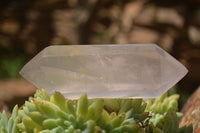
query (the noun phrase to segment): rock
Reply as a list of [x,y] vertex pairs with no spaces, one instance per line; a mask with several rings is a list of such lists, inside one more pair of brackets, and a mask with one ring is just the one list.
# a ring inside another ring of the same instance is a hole
[[168,34],[165,34],[161,36],[158,42],[159,46],[160,46],[167,51],[170,52],[172,51],[173,44],[174,42],[174,38]]
[[198,87],[198,89],[194,92],[185,105],[182,110],[183,115],[184,114],[179,124],[180,128],[181,127],[185,125],[188,125],[192,123],[193,125],[194,133],[200,133],[200,87]]
[[[115,5],[113,5],[109,10],[109,14],[106,15],[110,16],[111,20],[112,20],[114,21],[118,19],[121,13],[121,10],[119,6]],[[104,12],[104,14],[105,14],[105,13]],[[101,15],[102,15],[102,14],[101,13]]]
[[26,81],[22,79],[15,79],[11,80],[6,80],[2,81],[1,79],[0,84],[0,99],[4,100],[2,101],[7,101],[11,100],[16,97],[23,97],[32,95],[35,91],[36,89],[35,87]]
[[16,20],[8,20],[4,21],[1,25],[1,31],[7,34],[12,35],[16,34],[18,31],[20,27],[20,26]]
[[116,43],[119,44],[127,44],[128,42],[128,40],[126,34],[122,33],[118,33],[115,38]]
[[175,9],[171,8],[158,8],[156,14],[156,21],[159,23],[161,23],[173,25],[177,27],[178,28],[179,28],[183,27],[184,21],[183,17],[180,15],[178,13]]
[[152,43],[156,42],[159,38],[159,33],[154,30],[151,30],[147,28],[141,28],[135,27],[137,28],[132,28],[134,29],[130,32],[129,37],[129,39],[128,37],[130,43]]
[[131,28],[133,20],[138,14],[142,9],[143,7],[144,2],[142,0],[140,1],[134,1],[125,5],[123,14],[122,15],[122,19],[121,19],[123,27],[123,30],[126,31],[127,31]]
[[200,27],[194,26],[190,26],[188,30],[188,34],[189,38],[192,43],[192,44],[200,46]]
[[150,5],[147,6],[146,5],[140,13],[137,13],[139,14],[135,17],[134,22],[134,23],[142,25],[149,25],[154,22],[155,18],[156,8],[154,6]]
[[75,15],[76,15],[74,10],[57,10],[56,12],[55,10],[53,15],[54,21],[55,31],[56,35],[52,39],[50,43],[54,45],[62,44],[67,43],[71,44],[74,43],[79,43],[77,41],[78,35],[76,33],[75,28],[77,28],[76,25],[77,24],[72,21],[74,19]]

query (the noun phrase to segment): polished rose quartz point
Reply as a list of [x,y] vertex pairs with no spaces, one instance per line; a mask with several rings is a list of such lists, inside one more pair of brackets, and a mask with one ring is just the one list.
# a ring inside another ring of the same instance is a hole
[[152,98],[160,96],[184,77],[187,72],[186,68],[174,58],[155,44],[120,44],[116,45],[76,45],[54,46],[49,46],[43,50],[24,66],[20,73],[22,76],[38,88],[45,88],[50,95],[56,91],[60,92],[67,98],[75,99],[81,96],[82,94],[87,93],[89,98]]

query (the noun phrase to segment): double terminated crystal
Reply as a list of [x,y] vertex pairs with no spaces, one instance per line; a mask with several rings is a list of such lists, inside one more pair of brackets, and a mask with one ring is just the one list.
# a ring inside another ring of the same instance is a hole
[[46,48],[33,58],[30,62],[26,64],[20,72],[22,76],[33,84],[39,89],[44,88],[51,94],[55,91],[59,91],[68,98],[78,98],[82,93],[87,93],[89,98],[95,98],[99,97],[108,98],[120,98],[124,97],[147,98],[157,97],[164,93],[182,78],[187,73],[187,69],[170,55],[156,45],[152,44],[122,44],[120,45],[79,45],[57,46],[51,46]]

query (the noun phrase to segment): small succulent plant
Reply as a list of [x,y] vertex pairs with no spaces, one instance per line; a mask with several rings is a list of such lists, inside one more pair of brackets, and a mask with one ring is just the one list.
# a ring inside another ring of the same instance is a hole
[[155,99],[88,99],[86,94],[84,94],[77,100],[72,100],[66,99],[63,95],[58,92],[56,92],[50,97],[44,89],[37,91],[34,96],[29,98],[29,100],[25,102],[24,106],[19,109],[17,105],[14,108],[12,114],[9,119],[4,111],[0,115],[0,132],[3,133],[192,133],[192,125],[186,127],[179,128],[178,122],[182,114],[177,112],[178,105],[177,101],[179,97],[178,95],[173,95],[168,97],[166,93],[159,98]]

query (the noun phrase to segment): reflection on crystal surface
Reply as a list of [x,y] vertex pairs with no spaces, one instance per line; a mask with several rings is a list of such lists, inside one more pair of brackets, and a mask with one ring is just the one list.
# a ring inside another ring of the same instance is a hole
[[187,69],[181,64],[167,53],[156,45],[152,44],[122,44],[118,45],[78,45],[56,46],[51,46],[46,48],[37,55],[29,62],[28,62],[20,72],[22,76],[40,89],[45,87],[51,95],[55,91],[59,91],[69,98],[78,98],[82,93],[87,93],[89,98],[100,97],[108,98],[131,97],[141,98],[154,97],[158,97],[166,91],[176,83],[187,73]]

